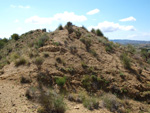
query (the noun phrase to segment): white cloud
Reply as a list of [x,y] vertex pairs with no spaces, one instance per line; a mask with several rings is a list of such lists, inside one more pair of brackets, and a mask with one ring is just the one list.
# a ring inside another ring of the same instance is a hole
[[82,15],[77,15],[73,13],[75,12],[63,12],[65,13],[60,13],[56,14],[52,17],[44,17],[34,16],[27,19],[24,21],[27,23],[42,24],[50,24],[54,21],[58,21],[61,22],[59,21],[69,22],[67,21],[76,22],[82,22],[87,20],[87,18],[86,17]]
[[19,21],[17,18],[14,22],[14,23],[18,23]]
[[18,5],[19,6],[14,5],[10,5],[11,8],[18,8],[25,9],[29,9],[31,7],[27,5],[28,6]]
[[87,11],[87,15],[93,15],[99,12],[101,10],[97,9],[93,9],[95,10],[92,10],[88,12]]
[[131,17],[126,18],[122,19],[118,20],[122,22],[131,21],[136,21],[136,19],[135,18],[131,16]]
[[104,32],[112,32],[120,30],[127,31],[133,31],[137,30],[133,27],[135,26],[127,26],[121,25],[117,23],[105,21],[101,23],[100,23],[96,26],[91,26],[87,28],[90,30],[93,28],[98,29],[98,28],[102,30]]

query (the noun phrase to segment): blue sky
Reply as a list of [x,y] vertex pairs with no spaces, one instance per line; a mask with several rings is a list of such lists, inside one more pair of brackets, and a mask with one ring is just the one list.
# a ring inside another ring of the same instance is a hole
[[59,24],[65,25],[67,21],[71,21],[74,25],[80,26],[84,25],[88,29],[95,28],[99,28],[103,31],[104,35],[110,39],[120,39],[143,40],[150,40],[150,0],[91,0],[63,0],[5,0],[1,0],[0,7],[0,13],[1,17],[0,18],[0,38],[9,37],[11,34],[16,33],[21,34],[35,29],[39,29],[45,28],[52,31],[56,29]]

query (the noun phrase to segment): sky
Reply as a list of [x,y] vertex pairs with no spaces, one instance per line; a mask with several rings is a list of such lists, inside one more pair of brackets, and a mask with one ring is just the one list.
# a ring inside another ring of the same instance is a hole
[[31,30],[47,28],[47,31],[53,31],[61,24],[64,26],[70,20],[74,25],[79,26],[85,26],[89,31],[93,28],[97,29],[100,28],[104,35],[110,39],[119,39],[142,40],[150,40],[150,0],[0,0],[0,38],[5,38],[3,37],[9,38],[13,33],[17,33],[20,35]]

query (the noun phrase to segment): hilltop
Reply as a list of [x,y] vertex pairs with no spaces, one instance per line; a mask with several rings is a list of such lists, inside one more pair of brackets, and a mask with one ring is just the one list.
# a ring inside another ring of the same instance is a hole
[[132,45],[125,46],[111,42],[106,38],[100,30],[93,30],[90,32],[84,27],[78,27],[73,25],[69,21],[65,27],[60,26],[53,32],[46,32],[46,29],[40,30],[41,29],[30,31],[20,36],[12,35],[12,39],[5,43],[3,47],[0,50],[0,109],[2,113],[9,112],[16,113],[14,112],[23,113],[21,112],[30,113],[38,112],[43,113],[62,113],[66,111],[67,113],[86,112],[91,112],[95,113],[98,112],[102,113],[107,112],[127,113],[132,112],[149,112],[150,110],[150,71],[150,54],[145,50],[137,51]]

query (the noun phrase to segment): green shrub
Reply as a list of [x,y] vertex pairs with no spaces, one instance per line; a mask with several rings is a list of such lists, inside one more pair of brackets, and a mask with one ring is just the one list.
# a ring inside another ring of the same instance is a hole
[[81,34],[80,30],[78,29],[79,30],[75,31],[77,37],[80,38]]
[[57,57],[56,60],[58,63],[62,63],[62,59],[59,57]]
[[102,98],[104,105],[104,106],[112,112],[117,112],[122,104],[121,103],[118,98],[114,95],[109,93],[105,94]]
[[86,88],[88,90],[92,89],[91,88],[91,77],[89,75],[85,75],[82,79],[81,81],[84,88]]
[[61,24],[58,26],[58,30],[63,30],[63,28]]
[[136,52],[136,49],[134,48],[135,47],[130,44],[128,44],[127,47],[129,52],[133,54],[134,53]]
[[58,86],[63,87],[65,85],[66,81],[66,77],[57,77],[56,80],[57,85],[60,85]]
[[27,78],[23,76],[22,76],[20,80],[20,83],[24,84],[27,83],[31,83],[31,79]]
[[70,46],[70,51],[72,54],[76,54],[77,52],[77,47],[73,46]]
[[88,97],[84,99],[83,103],[84,107],[88,108],[89,110],[98,109],[99,105],[98,99],[93,97],[90,98]]
[[72,26],[73,26],[71,22],[67,22],[67,23],[65,27],[68,31],[69,34],[71,34],[74,30]]
[[88,67],[88,66],[85,62],[81,62],[81,64],[84,69]]
[[96,34],[96,31],[93,27],[91,30],[92,33]]
[[113,52],[113,44],[111,43],[107,43],[106,42],[105,47],[106,52]]
[[25,65],[27,62],[25,58],[20,58],[15,61],[15,66]]
[[95,58],[97,55],[97,54],[95,50],[94,49],[90,49],[89,53],[90,52]]
[[42,35],[36,43],[36,46],[39,48],[43,46],[44,46],[45,42],[47,41],[49,37],[45,34],[43,35]]
[[39,57],[36,57],[34,61],[35,64],[39,70],[41,69],[41,65],[42,65],[44,61],[43,58]]
[[11,35],[11,39],[16,40],[18,40],[20,38],[18,34],[14,33],[15,34]]
[[87,51],[89,51],[91,46],[91,40],[89,39],[81,38],[80,41],[85,44]]
[[96,31],[96,35],[99,36],[104,36],[100,29],[97,29]]
[[66,110],[66,105],[63,100],[63,97],[62,96],[57,94],[57,93],[51,91],[47,94],[46,94],[43,92],[42,91],[40,98],[39,99],[40,105],[41,103],[41,108],[38,109],[38,113],[64,113]]
[[49,57],[49,53],[45,52],[44,51],[43,55],[45,58]]
[[131,62],[130,64],[131,61],[129,57],[128,57],[126,53],[124,53],[121,55],[121,59],[125,67],[125,68],[130,69],[131,69]]

